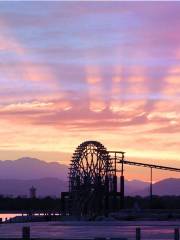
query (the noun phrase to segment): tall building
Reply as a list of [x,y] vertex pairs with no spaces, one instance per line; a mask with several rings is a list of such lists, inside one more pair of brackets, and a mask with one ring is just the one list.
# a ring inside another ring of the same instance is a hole
[[30,198],[36,198],[36,188],[33,186],[32,186],[29,191],[30,191]]

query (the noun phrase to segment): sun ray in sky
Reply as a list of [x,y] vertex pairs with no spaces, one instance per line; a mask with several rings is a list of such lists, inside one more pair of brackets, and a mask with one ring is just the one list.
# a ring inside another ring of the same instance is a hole
[[[78,144],[87,139],[92,139],[100,141],[109,149],[126,151],[129,158],[138,160],[160,162],[167,166],[174,162],[180,167],[179,149],[180,139],[180,63],[180,27],[180,2],[174,2],[37,2],[33,2],[0,2],[0,127],[0,159],[15,159],[23,154],[41,158],[47,161],[58,161],[68,164],[71,155]],[[129,179],[133,175],[132,171]]]
[[122,68],[121,66],[117,66],[115,67],[114,67],[112,79],[112,88],[110,101],[110,105],[109,107],[112,112],[117,112],[121,111],[121,98],[123,94],[123,92],[121,88],[122,74]]

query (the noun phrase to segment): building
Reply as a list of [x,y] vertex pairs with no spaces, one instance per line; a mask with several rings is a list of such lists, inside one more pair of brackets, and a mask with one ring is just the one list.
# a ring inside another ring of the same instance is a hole
[[33,186],[32,186],[29,191],[30,191],[30,198],[36,198],[36,188]]

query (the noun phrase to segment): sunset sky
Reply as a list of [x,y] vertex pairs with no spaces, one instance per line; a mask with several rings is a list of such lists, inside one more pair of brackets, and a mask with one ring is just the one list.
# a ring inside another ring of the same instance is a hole
[[[0,2],[0,159],[14,159],[25,156],[36,157],[45,160],[69,164],[70,157],[77,145],[86,140],[96,140],[101,142],[110,150],[124,150],[128,160],[141,161],[180,167],[180,6],[180,2],[19,2],[5,2]],[[130,169],[128,177],[133,178],[140,174],[145,178],[147,170],[135,170]],[[156,176],[172,176],[176,174],[160,172]]]

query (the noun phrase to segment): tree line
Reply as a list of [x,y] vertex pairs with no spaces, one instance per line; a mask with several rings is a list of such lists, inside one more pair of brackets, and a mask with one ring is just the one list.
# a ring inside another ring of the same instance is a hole
[[[60,211],[61,209],[61,199],[59,198],[48,197],[40,198],[34,198],[16,197],[12,197],[0,196],[0,211],[21,211],[25,210],[30,211]],[[138,196],[134,197],[128,196],[129,197],[125,197],[124,206],[125,209],[132,209],[136,208],[143,209],[150,209],[148,208],[157,209],[180,209],[180,196],[153,196],[151,200],[149,197],[142,197]]]

